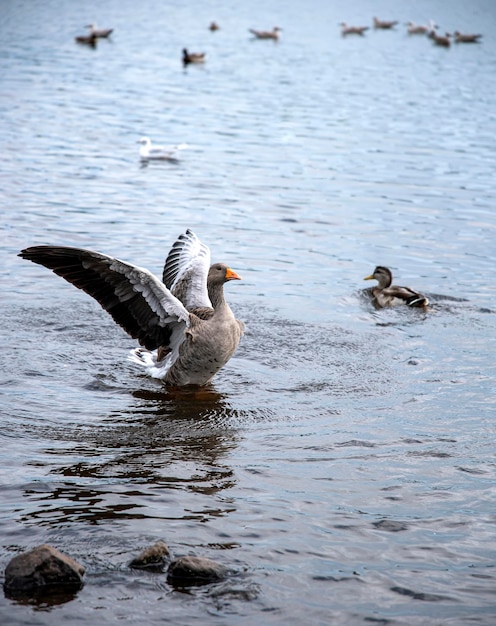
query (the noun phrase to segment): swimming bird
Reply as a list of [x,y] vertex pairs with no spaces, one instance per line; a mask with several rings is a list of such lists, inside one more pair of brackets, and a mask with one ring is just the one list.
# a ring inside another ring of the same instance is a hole
[[206,55],[206,53],[189,53],[185,47],[182,52],[182,59],[185,66],[191,63],[195,64],[204,63]]
[[219,28],[218,24],[214,21],[213,21],[210,23],[209,30],[213,32],[219,30]]
[[274,27],[272,31],[260,31],[262,30],[249,29],[249,32],[253,34],[255,38],[260,39],[271,39],[277,41],[279,38],[279,33],[283,30],[278,27]]
[[149,137],[143,137],[136,142],[142,145],[139,150],[141,160],[144,161],[156,160],[177,161],[178,159],[176,155],[177,151],[187,147],[186,143],[168,146],[158,145],[153,145]]
[[392,273],[389,268],[382,266],[377,266],[372,274],[364,278],[364,280],[372,280],[374,279],[378,281],[378,285],[371,290],[374,298],[374,304],[379,308],[390,307],[405,304],[411,307],[417,307],[422,308],[428,306],[428,299],[421,294],[407,287],[398,286],[392,285]]
[[478,43],[480,38],[482,37],[482,34],[464,34],[458,31],[455,31],[454,36],[455,34],[455,43]]
[[433,38],[437,35],[437,31],[438,25],[433,21],[435,20],[430,19],[429,22],[429,28],[427,33],[427,37],[431,39],[435,39]]
[[189,229],[174,242],[165,263],[162,281],[145,269],[95,251],[67,246],[37,246],[26,248],[19,253],[20,257],[45,266],[95,299],[131,337],[137,339],[142,347],[133,351],[129,359],[144,367],[148,374],[171,386],[180,387],[190,385],[203,386],[209,383],[213,377],[232,357],[244,332],[244,324],[236,318],[225,300],[223,287],[226,282],[242,278],[224,263],[210,264],[210,249]]
[[407,23],[407,30],[408,34],[427,34],[431,28],[430,26],[426,25],[419,24],[415,24],[415,23],[411,21]]
[[370,28],[367,26],[348,26],[346,22],[340,22],[341,30],[341,36],[353,35],[357,35],[362,36]]
[[380,20],[376,17],[373,17],[373,24],[375,29],[392,29],[399,22],[395,20],[391,21]]
[[85,35],[77,36],[76,35],[75,40],[77,43],[87,45],[92,47],[96,47],[97,42],[97,38],[95,35],[89,34],[91,35]]
[[433,33],[432,38],[435,45],[443,47],[450,47],[451,44],[450,33],[446,33],[444,36],[440,35],[437,34],[434,30]]
[[108,38],[113,31],[115,29],[98,29],[96,24],[92,23],[87,25],[86,28],[88,28],[90,32],[90,36],[93,36],[97,38]]

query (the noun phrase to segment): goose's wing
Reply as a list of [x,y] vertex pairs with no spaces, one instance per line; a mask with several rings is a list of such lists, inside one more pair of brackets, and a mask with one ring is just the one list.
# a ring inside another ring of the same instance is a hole
[[163,282],[173,295],[181,301],[187,310],[212,307],[207,290],[207,279],[210,266],[210,250],[189,228],[185,233],[180,235],[172,247],[166,260],[163,273]]
[[168,346],[172,332],[180,326],[184,327],[189,326],[189,314],[181,302],[170,293],[159,280],[147,270],[91,250],[61,246],[34,246],[21,251],[19,256],[44,266],[94,298],[130,336],[136,339],[149,350],[162,346]]

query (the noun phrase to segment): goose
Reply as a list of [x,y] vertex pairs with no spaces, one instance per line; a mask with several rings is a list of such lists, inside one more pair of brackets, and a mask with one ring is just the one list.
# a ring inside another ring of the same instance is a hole
[[373,17],[373,24],[375,29],[390,29],[394,28],[394,26],[398,24],[398,21],[394,20],[395,21],[390,21],[380,20],[376,17]]
[[18,256],[44,266],[94,298],[130,336],[138,340],[142,347],[134,350],[129,358],[143,367],[149,375],[172,387],[206,386],[235,353],[244,331],[244,323],[236,319],[225,299],[223,286],[226,282],[242,278],[224,263],[210,264],[210,249],[188,228],[174,243],[167,257],[161,281],[148,270],[92,250],[65,246],[36,246],[23,249]]
[[428,304],[428,299],[424,296],[408,287],[405,287],[392,285],[392,273],[389,268],[382,266],[377,266],[372,274],[364,278],[364,280],[377,280],[379,284],[371,289],[374,300],[374,304],[379,308],[397,306],[403,304],[413,307],[425,308]]
[[178,150],[181,150],[187,147],[186,143],[168,146],[158,145],[153,145],[149,137],[142,137],[137,143],[141,144],[139,152],[141,161],[159,160],[172,161],[174,162],[178,160],[176,154]]
[[455,43],[478,43],[480,38],[483,36],[480,34],[464,34],[458,31],[455,31],[454,36],[455,34]]
[[340,22],[341,30],[341,36],[353,35],[357,35],[361,36],[370,28],[367,26],[348,26],[346,22]]
[[189,53],[185,47],[182,52],[182,59],[185,66],[191,63],[195,64],[204,63],[206,55],[206,53]]
[[98,29],[96,24],[92,23],[87,25],[86,28],[88,28],[90,32],[89,31],[90,36],[93,36],[97,38],[107,38],[110,36],[114,29]]
[[274,27],[272,31],[260,31],[262,30],[249,29],[249,32],[253,34],[255,38],[260,39],[271,39],[277,41],[279,38],[279,33],[283,30],[278,27]]

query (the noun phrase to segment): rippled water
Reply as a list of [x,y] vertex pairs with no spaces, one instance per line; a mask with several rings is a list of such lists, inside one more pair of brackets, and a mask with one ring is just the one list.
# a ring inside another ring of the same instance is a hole
[[[16,553],[47,541],[86,565],[85,587],[73,597],[47,598],[37,605],[0,597],[0,618],[4,624],[146,623],[205,624],[495,624],[495,443],[495,226],[496,76],[495,9],[493,1],[344,3],[220,2],[214,10],[203,3],[108,1],[29,3],[13,0],[2,6],[1,155],[1,312],[4,331],[0,366],[2,402],[1,570]],[[56,243],[93,248],[160,272],[170,245],[189,226],[211,247],[213,260],[227,261],[244,279],[225,288],[229,302],[248,329],[237,354],[202,394],[171,394],[125,360],[135,343],[89,298],[43,268],[17,258],[18,250],[31,244]],[[220,584],[180,592],[167,584],[165,574],[131,571],[127,563],[142,549],[162,538],[175,556],[194,553],[216,559],[237,573]],[[378,263],[392,267],[398,282],[423,290],[433,303],[430,311],[374,310],[363,292],[363,279]],[[437,49],[424,37],[407,37],[404,21],[426,22],[433,17],[443,30],[483,32],[483,44]],[[189,143],[179,163],[139,163],[136,141],[144,134],[159,143]],[[369,31],[365,38],[340,38],[338,23],[371,24],[373,15],[402,21],[394,32]],[[89,50],[72,40],[93,20],[116,29],[113,38]],[[181,68],[182,47],[208,52],[205,67]],[[284,28],[280,43],[252,41],[248,28]],[[207,29],[213,18],[222,26],[215,34]]]

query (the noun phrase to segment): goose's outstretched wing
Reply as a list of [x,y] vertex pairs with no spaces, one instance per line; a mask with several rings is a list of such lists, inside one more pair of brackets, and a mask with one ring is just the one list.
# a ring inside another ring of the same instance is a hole
[[163,273],[163,282],[173,295],[181,301],[187,310],[212,307],[207,290],[207,278],[210,266],[210,249],[189,229],[181,235],[173,245],[166,260]]
[[34,246],[22,250],[19,256],[44,266],[94,298],[130,336],[138,340],[141,345],[151,350],[161,346],[168,346],[172,331],[189,326],[189,314],[180,301],[154,276],[147,270],[94,251],[72,247],[60,246]]

